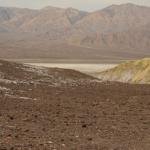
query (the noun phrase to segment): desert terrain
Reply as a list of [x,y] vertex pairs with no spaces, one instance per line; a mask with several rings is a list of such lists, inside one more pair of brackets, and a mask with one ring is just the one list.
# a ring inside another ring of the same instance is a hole
[[[0,150],[150,150],[150,51],[150,7],[127,3],[126,4],[112,5],[99,10],[93,10],[89,12],[76,9],[71,7],[67,8],[61,8],[49,6],[39,9],[20,8],[14,7],[0,7]],[[9,6],[15,1],[11,1]]]
[[115,82],[103,82],[100,80],[76,71],[67,69],[49,68],[38,67],[10,62],[4,61],[0,61],[0,149],[3,150],[150,150],[150,85],[144,84],[131,84]]

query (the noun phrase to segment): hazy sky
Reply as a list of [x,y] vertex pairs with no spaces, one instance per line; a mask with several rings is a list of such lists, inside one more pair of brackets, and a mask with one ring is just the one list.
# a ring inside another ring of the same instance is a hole
[[77,8],[82,10],[86,10],[90,11],[100,9],[112,4],[132,3],[134,3],[136,4],[150,6],[150,0],[0,0],[0,6],[13,6],[18,7],[35,8],[42,8],[49,5],[51,6],[64,7],[72,7]]

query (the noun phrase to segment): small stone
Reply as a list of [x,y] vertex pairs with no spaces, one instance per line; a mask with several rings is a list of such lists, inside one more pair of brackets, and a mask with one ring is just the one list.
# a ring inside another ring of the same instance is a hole
[[51,141],[46,142],[49,144],[50,144],[54,143]]
[[67,145],[63,144],[61,145],[64,147]]
[[89,138],[86,140],[91,141],[92,141],[92,138]]
[[10,150],[14,150],[14,147],[11,147]]
[[14,120],[14,117],[12,116],[8,116],[10,120]]
[[61,139],[62,143],[64,140],[65,139]]
[[84,124],[83,123],[82,128],[86,128],[87,126],[88,125]]

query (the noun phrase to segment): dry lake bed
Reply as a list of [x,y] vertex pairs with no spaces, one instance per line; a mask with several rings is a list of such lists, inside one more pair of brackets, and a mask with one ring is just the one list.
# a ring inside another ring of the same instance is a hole
[[58,68],[71,69],[75,70],[88,74],[93,74],[97,72],[103,71],[114,67],[117,65],[115,64],[85,64],[81,63],[83,64],[75,63],[26,63],[28,64],[36,66],[40,66],[52,68]]

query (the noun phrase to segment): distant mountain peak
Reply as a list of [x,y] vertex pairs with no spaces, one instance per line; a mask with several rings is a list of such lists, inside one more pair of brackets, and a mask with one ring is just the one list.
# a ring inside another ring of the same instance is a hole
[[42,10],[54,10],[59,9],[60,10],[64,10],[64,8],[62,8],[51,6],[47,6],[41,9]]
[[68,8],[65,9],[68,10],[79,10],[72,7],[68,7]]
[[123,4],[118,5],[121,6],[139,6],[133,3],[125,3]]
[[142,7],[142,6],[134,4],[135,3],[123,3],[125,4],[121,4],[119,5],[113,4],[105,8],[104,7],[104,11],[106,9],[114,9],[119,8],[120,9],[125,8],[129,8]]
[[72,13],[70,14],[75,13],[81,12],[79,10],[71,7],[67,8],[66,8],[65,12],[68,13]]

